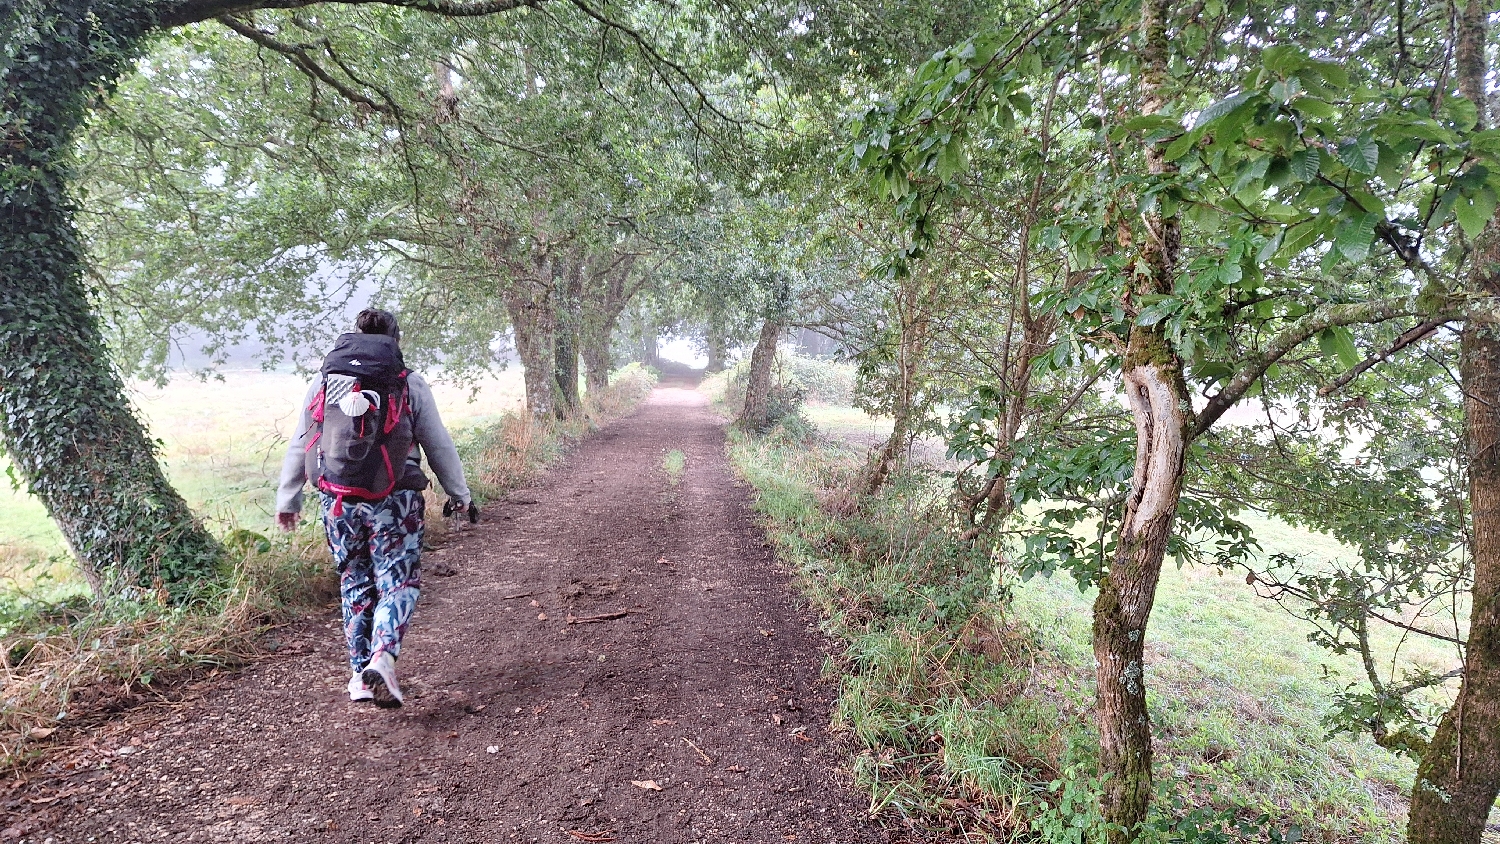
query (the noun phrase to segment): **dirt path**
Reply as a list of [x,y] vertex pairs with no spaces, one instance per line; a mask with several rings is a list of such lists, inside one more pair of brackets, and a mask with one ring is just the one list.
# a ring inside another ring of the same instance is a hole
[[[593,436],[538,484],[486,508],[484,521],[423,562],[429,572],[401,664],[408,706],[393,713],[347,702],[338,625],[311,622],[291,638],[300,655],[277,657],[167,711],[137,712],[94,733],[82,751],[34,770],[5,792],[0,842],[438,842],[871,842],[888,840],[837,771],[843,756],[826,735],[831,688],[818,680],[826,645],[764,545],[745,505],[747,492],[726,467],[721,429],[698,392],[663,386],[640,411]],[[687,458],[680,483],[670,485],[661,461],[674,448]],[[571,625],[567,619],[621,612],[624,617]],[[450,577],[431,576],[439,560],[457,571]],[[653,781],[658,792],[631,783]]]

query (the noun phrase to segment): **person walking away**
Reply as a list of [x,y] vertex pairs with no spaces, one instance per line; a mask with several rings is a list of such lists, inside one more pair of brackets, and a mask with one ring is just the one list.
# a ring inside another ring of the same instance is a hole
[[450,500],[445,510],[467,508],[471,522],[478,518],[456,449],[440,418],[428,383],[418,374],[406,371],[399,347],[400,333],[397,317],[383,310],[365,309],[356,318],[358,332],[341,335],[324,362],[320,376],[309,386],[297,427],[284,460],[277,496],[277,521],[283,531],[295,530],[301,515],[304,483],[311,483],[321,496],[320,511],[330,550],[340,576],[342,614],[352,675],[347,688],[352,702],[370,700],[382,708],[400,707],[404,701],[395,671],[402,638],[418,598],[425,504],[422,493],[430,484],[421,464],[424,452]]

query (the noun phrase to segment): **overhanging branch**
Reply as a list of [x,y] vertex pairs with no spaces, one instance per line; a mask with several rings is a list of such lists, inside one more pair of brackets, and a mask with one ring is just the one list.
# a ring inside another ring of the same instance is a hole
[[220,23],[262,47],[287,57],[293,66],[303,73],[332,87],[347,100],[380,113],[395,115],[396,109],[387,97],[387,103],[378,102],[337,79],[309,55],[308,45],[290,44],[279,40],[245,21],[229,15],[218,17]]
[[410,8],[444,17],[478,17],[510,11],[522,7],[537,7],[547,0],[249,0],[187,0],[179,3],[164,4],[157,20],[162,28],[171,28],[261,9],[296,9],[325,3],[343,5],[381,5]]
[[[1189,441],[1204,433],[1262,377],[1267,369],[1303,343],[1328,328],[1360,324],[1374,324],[1402,317],[1424,314],[1415,296],[1324,306],[1302,317],[1275,336],[1262,352],[1248,357],[1223,388],[1213,396],[1194,420],[1188,436]],[[1439,313],[1430,315],[1432,319],[1446,321],[1456,318],[1458,313]]]
[[1434,320],[1425,322],[1403,333],[1389,347],[1369,357],[1328,384],[1318,390],[1318,395],[1323,398],[1340,389],[1371,368],[1402,349],[1431,335],[1447,321]]

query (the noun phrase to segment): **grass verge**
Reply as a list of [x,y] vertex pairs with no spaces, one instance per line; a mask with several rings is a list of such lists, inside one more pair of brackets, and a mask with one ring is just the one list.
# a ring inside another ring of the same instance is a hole
[[[942,479],[920,471],[903,474],[852,517],[839,504],[865,455],[856,446],[774,431],[760,440],[731,432],[730,459],[752,485],[769,536],[825,618],[825,628],[843,647],[828,669],[840,679],[834,725],[856,743],[855,777],[870,796],[870,812],[934,836],[996,841],[1091,842],[1099,839],[1097,738],[1092,725],[1093,663],[1089,640],[1090,596],[1065,579],[1017,582],[983,556],[953,541]],[[1163,577],[1147,667],[1158,739],[1158,810],[1144,841],[1266,841],[1296,825],[1305,842],[1400,842],[1411,766],[1362,739],[1327,736],[1320,718],[1354,666],[1308,643],[1299,623],[1212,570],[1186,569]]]
[[[271,536],[234,528],[223,538],[231,553],[220,575],[184,604],[170,604],[156,593],[138,590],[96,602],[84,593],[43,591],[0,591],[0,764],[16,767],[45,752],[46,743],[103,715],[144,699],[171,696],[173,688],[212,671],[241,666],[275,649],[269,633],[313,609],[323,610],[337,601],[337,582],[317,520],[307,520],[295,534]],[[652,371],[632,365],[616,373],[608,393],[587,402],[584,412],[552,424],[536,424],[524,413],[506,413],[490,424],[460,433],[458,440],[477,497],[493,497],[521,483],[563,454],[568,442],[633,409],[649,393],[657,378]],[[448,523],[440,516],[441,496],[429,495],[428,526],[433,541],[440,541]]]

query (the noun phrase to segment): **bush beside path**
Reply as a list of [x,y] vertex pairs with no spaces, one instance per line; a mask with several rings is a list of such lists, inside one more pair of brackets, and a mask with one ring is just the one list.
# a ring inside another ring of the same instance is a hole
[[408,706],[390,713],[347,702],[340,630],[332,621],[310,620],[283,632],[280,654],[241,674],[216,678],[189,700],[129,711],[4,785],[0,839],[24,841],[370,841],[869,842],[890,840],[846,783],[845,753],[827,734],[832,688],[819,679],[828,646],[771,554],[726,463],[723,430],[701,395],[680,385],[659,387],[641,409],[589,438],[537,483],[487,507],[480,526],[464,529],[424,560],[424,590],[400,665]]

